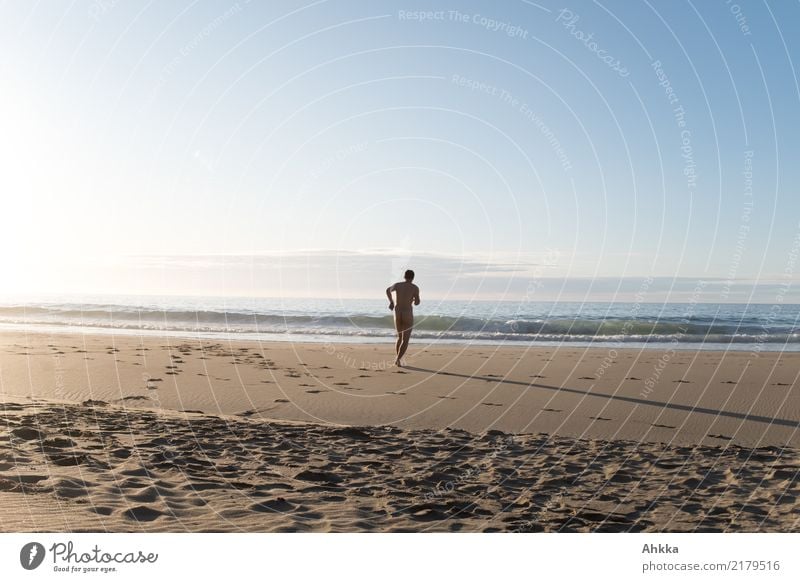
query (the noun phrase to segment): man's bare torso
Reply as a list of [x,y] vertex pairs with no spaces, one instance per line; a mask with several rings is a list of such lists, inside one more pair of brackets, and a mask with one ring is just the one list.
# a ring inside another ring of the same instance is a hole
[[419,288],[411,282],[404,281],[396,283],[389,288],[396,293],[396,301],[395,310],[408,311],[413,311],[413,306],[419,294]]

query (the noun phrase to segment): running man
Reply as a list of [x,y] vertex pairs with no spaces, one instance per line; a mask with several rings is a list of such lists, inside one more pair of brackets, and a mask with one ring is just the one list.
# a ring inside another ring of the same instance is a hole
[[[389,300],[389,309],[394,311],[396,328],[398,336],[396,344],[396,356],[395,366],[402,367],[402,359],[406,352],[410,338],[413,325],[413,305],[420,305],[419,288],[412,282],[415,275],[412,270],[407,270],[404,275],[404,281],[396,283],[387,288],[386,293]],[[395,304],[391,293],[396,292],[397,300]]]

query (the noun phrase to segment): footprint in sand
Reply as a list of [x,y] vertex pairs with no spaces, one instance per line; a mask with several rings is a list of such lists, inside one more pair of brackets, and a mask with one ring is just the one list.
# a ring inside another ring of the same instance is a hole
[[130,493],[126,495],[128,500],[137,502],[152,503],[157,501],[161,498],[162,492],[157,487],[151,486],[150,487],[146,487],[139,490],[135,493]]
[[131,520],[139,522],[148,522],[153,521],[166,514],[146,505],[141,505],[128,509],[122,513],[123,516]]
[[92,483],[78,479],[62,478],[57,481],[54,486],[54,491],[57,497],[60,497],[66,499],[75,499],[73,498],[88,496],[89,492],[93,485]]
[[56,449],[71,448],[76,446],[76,443],[71,439],[63,437],[55,437],[42,441],[42,446],[45,448],[54,448]]
[[44,436],[42,432],[37,429],[27,426],[22,426],[11,431],[11,434],[19,439],[27,441],[32,440],[41,440]]
[[280,497],[255,504],[250,507],[250,511],[263,512],[270,512],[283,513],[291,511],[298,507],[295,504],[288,502],[285,498]]

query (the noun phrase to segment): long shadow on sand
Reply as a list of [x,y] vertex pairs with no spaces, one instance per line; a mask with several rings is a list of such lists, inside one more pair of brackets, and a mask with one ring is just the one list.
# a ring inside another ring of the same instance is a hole
[[725,411],[702,407],[656,401],[640,398],[582,390],[573,388],[553,386],[535,383],[529,383],[495,377],[463,374],[423,368],[414,366],[404,366],[405,369],[438,375],[449,376],[520,386],[528,388],[538,388],[548,390],[582,395],[616,401],[626,402],[639,405],[704,414],[762,423],[779,426],[784,426],[796,429],[800,428],[800,422],[790,420],[757,415]]

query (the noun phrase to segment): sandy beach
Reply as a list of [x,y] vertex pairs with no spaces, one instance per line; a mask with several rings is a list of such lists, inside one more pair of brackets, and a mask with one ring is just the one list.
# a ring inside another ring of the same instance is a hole
[[9,531],[797,531],[800,401],[797,385],[800,353],[621,349],[413,345],[405,369],[391,368],[392,347],[384,344],[311,344],[236,342],[114,335],[82,335],[3,332],[0,336],[0,391],[4,409],[0,435],[0,530]]

